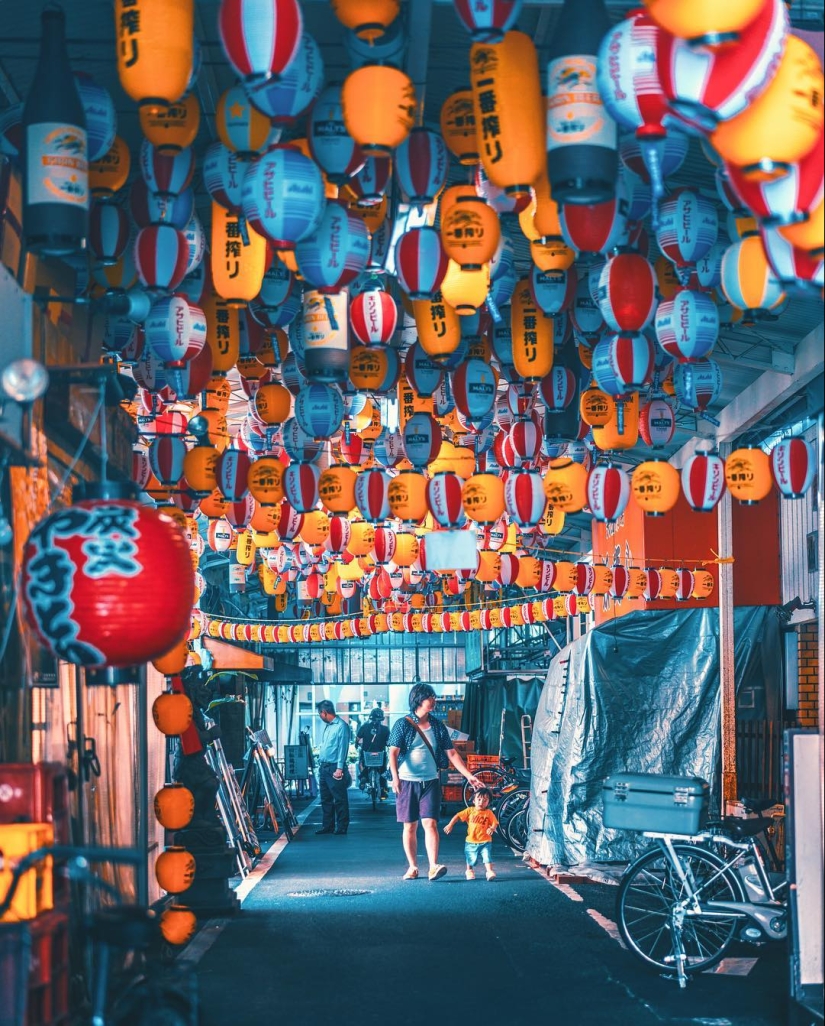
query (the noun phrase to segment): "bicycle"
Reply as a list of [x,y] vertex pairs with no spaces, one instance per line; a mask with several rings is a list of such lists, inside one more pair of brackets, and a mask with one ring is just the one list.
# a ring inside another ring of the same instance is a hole
[[686,987],[689,977],[717,965],[736,937],[744,941],[783,940],[787,935],[787,881],[778,873],[767,870],[757,838],[772,822],[763,816],[745,819],[727,816],[720,820],[723,830],[706,830],[694,835],[642,831],[657,843],[630,865],[621,880],[617,900],[617,924],[628,950],[653,969],[675,970],[680,989]]
[[[784,835],[785,807],[783,803],[768,799],[755,799],[742,797],[730,806],[736,810],[730,813],[731,817],[738,819],[751,819],[759,816],[769,821],[762,834],[756,836],[756,843],[760,845],[761,854],[770,871],[781,873],[784,869]],[[724,817],[714,817],[705,826],[705,831],[724,832]],[[718,845],[718,851],[725,858],[730,854],[725,850],[724,845]]]
[[371,798],[373,810],[376,810],[380,801],[382,792],[382,781],[384,770],[384,752],[374,752],[362,751],[364,765],[368,772],[366,789]]
[[[518,768],[514,765],[515,760],[511,758],[501,758],[499,764],[482,767],[474,771],[474,776],[493,793],[493,799],[491,807],[503,796],[518,789],[529,788],[531,776],[530,770]],[[463,798],[466,807],[470,807],[473,803],[473,796],[476,789],[468,780],[464,786]]]

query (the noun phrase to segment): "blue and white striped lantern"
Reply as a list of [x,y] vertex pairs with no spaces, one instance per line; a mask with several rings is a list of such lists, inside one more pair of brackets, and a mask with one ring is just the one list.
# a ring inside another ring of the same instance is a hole
[[702,412],[719,397],[722,387],[722,373],[718,364],[713,359],[706,359],[691,363],[683,363],[676,366],[673,373],[673,382],[676,396],[681,403],[695,412]]
[[195,159],[191,146],[184,148],[172,154],[162,153],[145,138],[141,145],[139,161],[141,175],[152,193],[166,197],[177,196],[190,185],[194,173]]
[[366,267],[370,252],[370,236],[365,224],[361,219],[336,202],[330,202],[325,207],[318,227],[309,235],[302,238],[295,247],[295,254],[301,274],[315,288],[324,293],[337,293],[358,276]]
[[114,264],[123,253],[129,241],[130,229],[128,217],[122,208],[112,203],[104,203],[96,199],[92,204],[89,217],[88,244],[92,254],[96,260],[105,265]]
[[316,507],[319,499],[319,487],[320,469],[313,463],[295,461],[291,463],[283,472],[282,483],[284,494],[287,500],[298,513],[308,513]]
[[681,363],[688,363],[703,359],[712,351],[719,334],[719,313],[715,301],[707,294],[681,288],[671,300],[660,302],[656,315],[655,326],[657,341],[664,351]]
[[[632,173],[627,168],[622,167],[618,176],[624,191],[626,202],[626,217],[629,222],[641,221],[647,216],[651,209],[653,199],[651,186],[638,176]],[[617,182],[617,191],[619,186]]]
[[239,213],[241,209],[243,184],[245,174],[250,165],[240,160],[237,153],[224,146],[220,141],[216,140],[210,144],[205,153],[202,168],[203,183],[211,198],[221,206],[235,213]]
[[407,421],[402,432],[403,445],[406,457],[416,469],[421,469],[437,457],[442,443],[442,431],[436,420],[431,414],[421,411],[413,414]]
[[501,320],[493,325],[491,340],[493,352],[502,368],[513,368],[513,348],[510,310],[509,306],[505,306],[500,309]]
[[449,153],[441,135],[424,127],[418,127],[396,148],[394,156],[394,167],[397,180],[409,203],[417,205],[428,205],[434,201],[446,184],[449,167]]
[[452,388],[457,409],[474,422],[479,422],[492,410],[496,392],[496,377],[491,367],[483,360],[474,358],[462,362],[452,374]]
[[197,216],[193,214],[188,223],[182,231],[188,247],[188,258],[186,272],[187,276],[197,269],[203,261],[206,251],[206,239],[203,227]]
[[483,43],[499,43],[506,33],[514,27],[521,11],[522,0],[453,0],[453,6],[458,16],[474,42]]
[[89,163],[99,160],[111,149],[117,135],[117,121],[114,103],[107,89],[95,82],[91,76],[83,72],[73,72],[86,120],[87,144],[87,153]]
[[179,366],[184,362],[191,359],[203,348],[206,338],[206,320],[200,308],[192,307],[182,296],[172,295],[158,300],[151,308],[144,326],[145,344],[153,355],[165,366]]
[[295,419],[307,434],[316,439],[327,439],[337,432],[343,420],[344,404],[340,390],[336,387],[321,383],[311,383],[301,389],[295,399],[294,410]]
[[387,156],[377,156],[373,155],[367,157],[364,166],[347,183],[347,192],[357,204],[364,206],[371,206],[380,203],[386,193],[391,180],[392,168],[392,159]]
[[546,376],[539,382],[538,393],[541,400],[549,413],[559,413],[567,409],[576,393],[576,377],[569,368],[556,364]]
[[494,278],[491,278],[490,287],[488,292],[487,303],[488,308],[495,318],[495,312],[502,318],[501,309],[509,305],[518,283],[519,278],[514,266],[508,266]]
[[654,365],[654,348],[649,339],[643,334],[617,334],[599,342],[594,349],[592,371],[599,388],[615,398],[646,387],[651,381]]
[[559,270],[543,271],[534,265],[532,269],[530,279],[531,289],[535,302],[546,315],[555,315],[571,303],[575,294],[577,282],[576,272],[574,268]]
[[177,485],[183,474],[184,459],[187,452],[186,442],[181,435],[156,435],[151,442],[148,451],[148,459],[152,472],[162,485],[169,487]]
[[364,152],[346,130],[341,99],[341,84],[336,84],[325,87],[312,106],[308,117],[307,136],[312,157],[333,184],[342,184],[359,171],[366,159]]
[[438,291],[446,274],[449,261],[442,244],[440,234],[434,227],[423,226],[405,231],[397,241],[395,249],[395,262],[398,279],[402,287],[411,299],[429,299]]
[[710,292],[718,287],[721,283],[721,276],[722,260],[728,247],[727,242],[717,241],[711,248],[708,253],[697,261],[695,267],[695,278],[700,290]]
[[660,249],[667,259],[673,263],[681,277],[686,275],[699,259],[706,255],[717,240],[718,232],[718,217],[715,204],[704,196],[689,189],[680,189],[659,203],[659,221],[655,236]]
[[264,275],[260,291],[256,301],[264,308],[268,310],[275,310],[283,304],[292,292],[295,285],[295,279],[293,274],[281,260],[274,258]]
[[312,235],[319,227],[325,212],[324,184],[320,171],[314,162],[291,146],[275,146],[251,164],[244,178],[241,200],[244,215],[255,230],[279,249],[293,249],[298,243]]
[[582,276],[577,283],[573,302],[570,308],[570,313],[574,328],[585,340],[595,342],[601,338],[605,328],[604,318],[596,302],[591,295],[587,276]]
[[296,285],[288,296],[279,306],[272,308],[262,305],[255,300],[249,305],[254,317],[267,328],[286,328],[291,324],[302,309],[302,290]]
[[323,448],[323,442],[308,434],[293,416],[284,423],[281,431],[284,450],[291,460],[303,462],[312,462],[317,459]]
[[608,464],[599,464],[591,470],[588,476],[587,487],[588,505],[595,520],[604,523],[614,523],[624,511],[629,499],[631,487],[630,478],[626,471],[619,467]]
[[316,41],[310,33],[303,31],[296,54],[279,77],[259,79],[244,82],[244,87],[248,98],[253,105],[276,123],[293,121],[303,114],[320,93],[324,83],[325,72],[322,54]]
[[166,223],[182,230],[188,222],[195,210],[194,191],[190,186],[176,196],[161,196],[152,192],[142,178],[137,178],[129,188],[129,211],[135,224],[139,228],[147,227],[151,224]]

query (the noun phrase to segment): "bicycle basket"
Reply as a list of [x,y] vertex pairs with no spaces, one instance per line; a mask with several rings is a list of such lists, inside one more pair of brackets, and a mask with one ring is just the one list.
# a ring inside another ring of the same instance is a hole
[[363,752],[364,763],[367,768],[377,767],[379,768],[383,766],[384,760],[384,752]]

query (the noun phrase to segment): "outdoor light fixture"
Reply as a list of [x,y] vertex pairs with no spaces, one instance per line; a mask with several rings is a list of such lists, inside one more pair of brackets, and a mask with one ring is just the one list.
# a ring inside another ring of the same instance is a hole
[[[0,447],[5,443],[8,458],[8,450],[15,449],[15,462],[29,462],[28,454],[31,450],[31,410],[33,405],[46,391],[49,385],[49,375],[44,365],[31,358],[21,358],[6,365],[0,373],[0,424],[2,424],[7,404],[12,403],[19,408],[21,415],[19,437],[4,436],[0,428]],[[9,418],[8,422],[14,425],[16,418]]]

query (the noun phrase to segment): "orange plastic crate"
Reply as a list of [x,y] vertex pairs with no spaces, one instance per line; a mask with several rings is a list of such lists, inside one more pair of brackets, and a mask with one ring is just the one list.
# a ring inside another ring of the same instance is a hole
[[468,754],[465,759],[468,769],[472,770],[485,767],[498,766],[500,761],[498,756],[470,754]]
[[463,796],[464,790],[462,786],[454,785],[447,785],[442,787],[442,801],[446,803],[463,803]]

